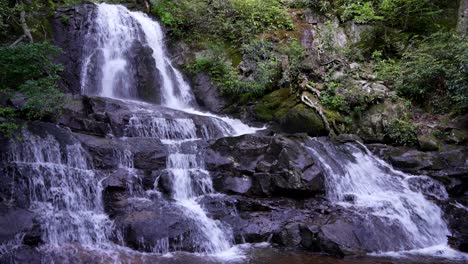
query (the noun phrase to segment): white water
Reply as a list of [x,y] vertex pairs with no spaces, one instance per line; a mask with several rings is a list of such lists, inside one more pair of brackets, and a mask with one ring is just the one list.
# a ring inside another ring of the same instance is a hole
[[414,188],[414,179],[422,182],[420,190],[429,184],[434,188],[426,188],[427,195],[431,195],[440,199],[447,199],[448,196],[443,186],[425,176],[408,175],[394,169],[384,161],[374,156],[364,145],[356,143],[352,144],[348,143],[339,149],[332,144],[317,139],[313,141],[315,147],[307,147],[318,160],[326,173],[327,196],[329,200],[364,215],[371,214],[383,219],[390,225],[398,225],[403,231],[401,241],[390,241],[393,250],[389,252],[375,252],[374,255],[396,256],[421,254],[460,259],[468,259],[468,255],[450,249],[447,243],[447,237],[450,233],[445,222],[442,217],[442,210],[435,204],[426,198],[418,188]]
[[210,219],[202,207],[198,202],[198,198],[214,192],[209,172],[205,170],[202,159],[199,155],[196,141],[201,139],[197,137],[197,131],[193,120],[185,118],[170,119],[134,115],[130,120],[128,130],[130,136],[155,138],[160,140],[167,145],[169,152],[166,171],[169,173],[172,185],[172,196],[181,207],[183,207],[186,215],[197,222],[199,234],[196,238],[196,245],[194,245],[198,252],[202,252],[214,254],[229,250],[232,246],[232,238],[228,229],[222,226],[221,222]]
[[[141,103],[142,109],[136,110],[134,115],[130,117],[126,131],[126,136],[130,137],[153,138],[160,140],[166,145],[169,151],[166,170],[170,175],[172,183],[172,196],[176,203],[183,208],[186,215],[197,222],[198,227],[195,247],[198,252],[213,254],[217,254],[228,251],[232,246],[232,236],[230,230],[219,222],[210,218],[197,200],[204,195],[213,193],[212,183],[209,174],[205,169],[198,152],[196,140],[251,133],[259,130],[250,127],[237,120],[198,111],[193,104],[195,100],[190,88],[179,71],[173,67],[170,59],[166,53],[164,43],[164,36],[160,25],[141,12],[131,12],[124,7],[116,5],[100,4],[98,8],[93,32],[89,32],[88,36],[90,45],[94,45],[95,49],[88,52],[82,71],[82,90],[84,94],[92,93],[95,89],[89,89],[89,71],[96,68],[92,61],[96,53],[102,53],[101,64],[101,86],[97,95],[125,100],[136,99],[132,86],[136,77],[130,74],[133,67],[126,58],[135,40],[151,48],[153,58],[162,81],[161,90],[161,104],[167,107],[185,112],[187,117],[164,117],[148,110]],[[168,240],[163,240],[158,247],[158,251],[166,252],[170,246]],[[197,125],[191,117],[195,115],[204,120],[201,124]],[[131,169],[131,165],[127,164],[121,167]]]
[[22,135],[22,141],[12,140],[9,162],[24,175],[31,175],[27,182],[17,183],[29,189],[28,200],[30,204],[30,209],[38,214],[40,223],[43,230],[42,238],[48,245],[57,246],[75,242],[85,246],[105,244],[112,229],[112,223],[104,212],[101,195],[102,191],[101,185],[93,171],[86,154],[79,144],[68,145],[64,148],[50,135],[44,138],[36,136],[24,131]]

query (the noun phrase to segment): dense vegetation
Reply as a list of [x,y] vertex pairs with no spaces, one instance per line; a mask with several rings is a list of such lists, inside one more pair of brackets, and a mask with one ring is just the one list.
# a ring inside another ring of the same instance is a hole
[[63,95],[59,90],[57,84],[59,80],[58,73],[61,69],[60,65],[52,63],[50,57],[57,54],[59,50],[47,43],[37,43],[33,44],[22,44],[12,47],[0,47],[0,93],[5,101],[12,101],[9,105],[0,107],[0,114],[5,119],[0,125],[0,131],[6,133],[10,133],[18,126],[12,121],[17,118],[32,120],[40,119],[48,115],[56,114],[60,109],[63,103]]
[[[330,17],[337,16],[342,23],[366,24],[371,26],[364,34],[360,42],[344,48],[337,48],[332,37],[337,26],[326,22],[326,28],[321,32],[322,48],[332,58],[344,59],[339,55],[344,54],[348,61],[358,61],[374,65],[379,77],[400,95],[429,110],[441,113],[453,111],[462,112],[466,110],[466,39],[448,32],[455,32],[457,1],[401,0],[337,0],[331,1],[311,0],[269,1],[250,0],[246,1],[234,0],[211,1],[205,0],[181,0],[167,1],[153,0],[153,11],[168,27],[173,38],[191,41],[193,48],[203,50],[188,67],[193,72],[206,71],[218,85],[223,93],[229,97],[255,98],[263,96],[267,92],[284,87],[296,88],[301,81],[299,77],[303,74],[303,51],[295,34],[285,34],[281,32],[298,30],[290,10],[300,8],[311,8]],[[322,100],[324,105],[334,110],[346,111],[351,108],[340,95],[335,93],[335,84],[329,85],[323,75],[313,78],[329,87]],[[286,55],[288,59],[285,70],[283,59]],[[442,96],[444,100],[430,100]]]
[[68,5],[74,3],[71,1],[0,1],[0,94],[2,98],[0,102],[0,133],[9,135],[20,126],[18,120],[38,120],[56,115],[64,104],[64,95],[59,89],[58,84],[60,80],[59,73],[62,69],[61,65],[54,64],[52,60],[61,50],[47,42],[50,36],[48,25],[48,18],[56,5]]

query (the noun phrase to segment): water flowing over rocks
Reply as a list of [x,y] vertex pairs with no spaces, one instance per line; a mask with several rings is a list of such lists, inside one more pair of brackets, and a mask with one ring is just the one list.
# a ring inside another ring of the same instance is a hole
[[[73,93],[60,118],[54,123],[35,122],[26,124],[18,138],[0,138],[0,244],[0,263],[50,263],[55,261],[67,263],[111,262],[134,263],[147,256],[183,251],[211,255],[229,251],[235,244],[269,242],[282,246],[339,256],[419,249],[448,243],[461,250],[467,251],[466,151],[417,152],[370,144],[370,151],[353,135],[341,136],[335,141],[328,138],[310,138],[318,129],[305,134],[282,134],[269,131],[259,132],[237,120],[198,111],[195,95],[200,103],[205,90],[192,91],[182,76],[173,66],[165,51],[159,24],[142,13],[131,12],[123,7],[102,4],[98,6],[88,5],[59,11],[54,23],[56,43],[68,52],[64,54],[66,84]],[[106,35],[114,23],[131,31]],[[223,103],[205,104],[201,105],[214,112],[223,108]],[[71,16],[69,24],[58,22],[65,13]],[[104,46],[123,37],[121,45]],[[84,56],[86,65],[71,63]],[[409,174],[397,171],[377,156]],[[110,50],[113,55],[93,53],[97,51]],[[208,97],[216,96],[207,85]],[[206,80],[201,80],[198,86],[205,86]],[[302,125],[293,118],[294,124]]]

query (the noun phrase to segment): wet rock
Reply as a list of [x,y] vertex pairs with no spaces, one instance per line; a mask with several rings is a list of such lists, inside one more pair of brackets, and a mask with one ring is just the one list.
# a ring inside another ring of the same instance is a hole
[[452,233],[448,241],[450,246],[456,249],[464,252],[468,252],[468,224],[466,220],[468,217],[468,206],[467,208],[468,201],[466,198],[458,200],[454,199],[448,200],[443,206],[444,211],[447,219],[448,225]]
[[230,192],[238,194],[242,194],[246,193],[251,189],[252,185],[252,179],[248,177],[228,177],[224,179],[224,189],[228,192]]
[[340,134],[334,138],[337,142],[341,143],[356,142],[362,142],[362,140],[359,136],[352,134]]
[[15,239],[15,235],[26,234],[25,239],[25,243],[30,244],[37,245],[40,240],[40,233],[35,232],[35,225],[34,220],[35,214],[31,211],[20,208],[9,207],[4,205],[0,205],[0,244],[2,244]]
[[127,169],[122,168],[118,169],[107,177],[107,178],[103,180],[102,184],[103,188],[109,190],[109,189],[116,190],[124,190],[127,188],[127,184],[129,176],[129,172],[128,169]]
[[5,254],[0,254],[0,264],[25,263],[38,264],[43,262],[44,261],[42,252],[37,248],[29,246],[23,245],[16,247],[10,251],[3,253]]
[[143,101],[159,104],[161,103],[161,96],[162,78],[156,66],[153,56],[153,50],[149,46],[143,45],[140,41],[135,41],[128,52],[128,60],[129,64],[135,66],[131,68],[132,72],[131,76],[134,76],[135,80],[134,79],[136,90],[135,99],[139,99]]
[[455,197],[462,196],[468,191],[467,176],[468,178],[468,165],[466,162],[468,155],[468,150],[463,147],[445,147],[438,151],[420,151],[403,147],[397,147],[375,144],[371,144],[369,147],[371,151],[386,160],[396,168],[405,172],[418,175],[427,175],[434,178],[443,183],[450,195]]
[[116,217],[116,228],[122,231],[126,244],[132,248],[138,250],[150,252],[159,248],[164,252],[165,241],[169,242],[170,250],[194,251],[192,240],[197,233],[198,229],[193,220],[186,216],[180,207],[163,202],[139,201],[137,200],[130,203],[125,209],[125,213]]

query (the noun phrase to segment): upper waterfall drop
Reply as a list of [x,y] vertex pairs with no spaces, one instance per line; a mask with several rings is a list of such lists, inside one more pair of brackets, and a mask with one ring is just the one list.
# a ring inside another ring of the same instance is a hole
[[[166,52],[164,44],[164,35],[160,24],[141,12],[133,12],[122,6],[103,3],[98,5],[96,17],[86,35],[86,47],[83,66],[81,72],[81,92],[85,94],[122,99],[147,100],[175,109],[181,110],[191,108],[195,105],[195,100],[190,88],[179,71],[173,67],[172,63]],[[148,56],[147,49],[151,50],[153,62],[155,67],[153,68],[136,58],[134,53],[142,52],[144,56]],[[144,70],[145,75],[151,76],[148,82],[142,85],[138,79]],[[99,70],[97,64],[101,66]]]

